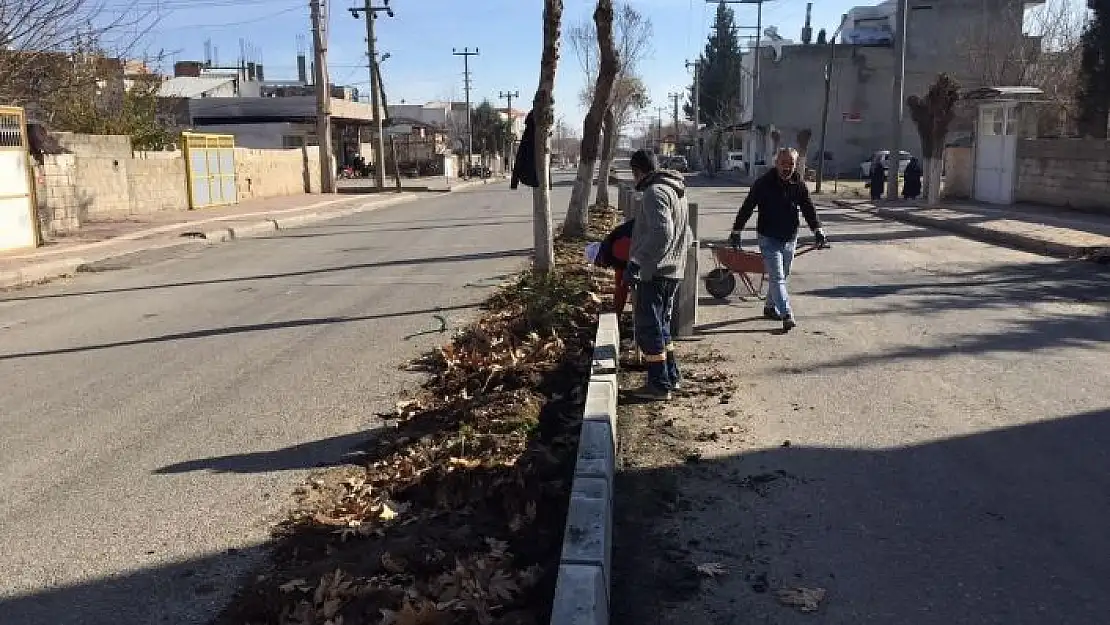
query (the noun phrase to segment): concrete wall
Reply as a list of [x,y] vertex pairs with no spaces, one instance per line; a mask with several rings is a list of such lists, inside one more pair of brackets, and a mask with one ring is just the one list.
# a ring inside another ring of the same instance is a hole
[[[859,164],[877,150],[889,149],[894,67],[893,48],[837,44],[834,48],[826,149],[833,154],[833,169],[843,174],[859,176]],[[1019,10],[1020,0],[937,0],[929,3],[930,10],[912,10],[908,20],[905,96],[922,95],[940,72],[950,73],[965,87],[980,86],[980,78],[988,71],[979,65],[962,40],[971,38],[969,28],[987,23],[992,24],[991,38],[1001,48],[995,56],[1005,57],[1004,50],[1012,49],[1023,41],[1018,20],[1014,28],[1002,32],[1008,23],[995,17],[999,12]],[[783,145],[796,147],[794,137],[801,128],[810,128],[814,135],[809,150],[811,168],[817,161],[822,109],[825,65],[829,60],[829,46],[793,45],[783,48],[781,57],[777,61],[769,48],[762,51],[755,125],[774,126],[783,134]],[[920,156],[920,141],[907,109],[901,139],[902,148]],[[953,131],[971,131],[972,115],[960,118]],[[861,122],[841,122],[844,112],[861,114]]]
[[[235,156],[239,201],[304,193],[306,189],[305,168],[305,152],[299,149],[287,150],[265,150],[237,149]],[[319,171],[318,164],[315,171]]]
[[79,156],[95,156],[109,158],[130,158],[132,154],[130,137],[126,135],[93,135],[77,134],[69,132],[52,132],[51,136],[68,152]]
[[944,167],[945,175],[943,183],[943,197],[953,199],[968,199],[972,197],[974,181],[974,147],[947,147],[944,155],[945,163]]
[[[132,158],[128,142],[127,157],[95,154],[94,149],[99,145],[112,155],[122,153],[121,144],[116,138],[83,137],[79,135],[69,140],[76,153],[45,156],[43,165],[35,167],[36,186],[40,221],[46,234],[58,234],[75,230],[85,221],[148,214],[161,211],[183,211],[188,209],[185,162],[180,152],[138,153]],[[302,149],[280,150],[236,149],[236,175],[239,201],[320,191],[320,168],[318,147],[309,147]]]
[[1094,139],[1026,139],[1018,142],[1017,157],[1017,188],[1015,196],[1016,201],[1066,207],[1110,214],[1110,141]]

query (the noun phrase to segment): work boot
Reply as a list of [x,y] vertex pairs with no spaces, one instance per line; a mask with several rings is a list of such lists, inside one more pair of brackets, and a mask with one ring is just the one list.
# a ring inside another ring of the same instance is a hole
[[783,319],[783,331],[788,332],[795,328],[797,325],[795,318],[792,314],[787,314]]
[[632,391],[633,395],[639,398],[651,401],[667,401],[671,399],[671,390],[667,363],[665,362],[649,362],[648,366],[647,377],[645,385]]
[[679,390],[681,387],[682,379],[680,370],[674,351],[668,351],[667,356],[666,367],[671,389],[674,390]]

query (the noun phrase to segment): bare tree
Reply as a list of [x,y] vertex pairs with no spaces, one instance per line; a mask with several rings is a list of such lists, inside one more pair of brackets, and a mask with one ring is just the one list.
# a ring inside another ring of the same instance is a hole
[[933,206],[939,199],[939,195],[946,136],[955,117],[960,91],[960,85],[947,74],[940,74],[929,88],[924,97],[912,95],[906,101],[919,134],[925,159],[925,192],[927,203]]
[[970,86],[1032,86],[1042,89],[1049,104],[1041,109],[1041,128],[1049,132],[1067,132],[1077,115],[1075,96],[1079,63],[1079,43],[1087,17],[1084,7],[1070,0],[1048,0],[1043,4],[1025,12],[1023,8],[1009,4],[999,10],[985,9],[980,17],[965,24],[962,35],[957,39],[956,48],[963,51],[966,74],[958,77]]
[[[608,182],[619,136],[629,125],[637,113],[647,108],[650,103],[646,86],[637,74],[638,64],[650,50],[649,45],[653,32],[653,27],[650,20],[629,4],[616,4],[613,26],[615,44],[617,51],[618,67],[611,97],[612,122],[603,120],[604,139],[601,144],[596,204],[609,205]],[[579,95],[580,102],[587,107],[591,107],[600,63],[600,48],[598,41],[596,25],[591,21],[584,21],[570,30],[569,38],[587,81]]]
[[[578,169],[563,229],[564,236],[573,237],[585,234],[588,223],[588,207],[590,191],[598,159],[601,129],[605,114],[611,105],[613,85],[619,68],[617,52],[613,36],[614,13],[612,0],[598,0],[593,16],[600,52],[597,77],[592,103],[585,120]],[[600,185],[608,184],[608,180],[599,180]]]
[[552,229],[549,158],[550,152],[550,134],[555,122],[554,111],[554,86],[558,63],[562,22],[563,0],[544,0],[543,25],[543,45],[539,81],[533,103],[533,113],[535,124],[535,143],[534,158],[537,171],[537,186],[533,191],[534,225],[534,268],[537,273],[547,274],[554,270],[554,253]]

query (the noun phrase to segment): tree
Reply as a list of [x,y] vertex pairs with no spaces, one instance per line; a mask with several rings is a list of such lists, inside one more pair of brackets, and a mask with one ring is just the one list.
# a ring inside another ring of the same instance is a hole
[[554,85],[558,65],[563,7],[563,0],[544,0],[543,25],[543,43],[539,81],[533,102],[533,113],[535,124],[535,161],[538,185],[533,191],[534,226],[534,268],[537,273],[546,274],[554,269],[554,256],[550,194],[550,175],[549,162],[551,130],[554,124]]
[[[592,104],[585,118],[578,170],[564,224],[563,235],[567,237],[583,236],[588,224],[588,201],[599,154],[601,130],[605,115],[611,104],[612,89],[618,69],[618,58],[613,36],[614,13],[612,0],[598,0],[593,17],[598,39],[600,57]],[[599,180],[599,184],[606,185],[608,180]]]
[[1000,10],[983,14],[982,19],[968,21],[962,28],[962,36],[958,36],[954,48],[962,51],[965,72],[953,78],[972,86],[1033,86],[1043,90],[1047,106],[1040,106],[1041,126],[1055,126],[1055,131],[1076,117],[1080,39],[1084,30],[1085,12],[1072,0],[1047,0],[1044,4],[1026,11],[1020,5],[1010,5]]
[[735,23],[734,11],[722,1],[717,7],[713,33],[710,37],[700,58],[700,82],[689,88],[688,101],[683,108],[688,120],[694,119],[693,108],[695,87],[699,89],[700,119],[705,123],[719,128],[739,122],[742,110],[741,81],[737,79],[742,70],[742,53]]
[[[602,128],[604,137],[601,143],[598,179],[608,181],[619,135],[626,129],[634,116],[648,106],[650,102],[645,85],[637,73],[637,65],[649,51],[649,43],[652,38],[653,28],[651,21],[629,4],[616,4],[614,8],[613,36],[617,52],[618,67],[611,94],[611,105],[603,119]],[[596,26],[592,20],[586,20],[569,30],[569,38],[587,80],[579,96],[581,103],[587,107],[591,107],[600,61],[600,51]],[[597,186],[597,205],[609,205],[608,184],[602,183]]]
[[797,148],[799,152],[799,162],[803,180],[808,166],[808,152],[813,133],[808,127],[798,131],[796,136]]
[[1110,0],[1092,0],[1093,16],[1082,36],[1080,66],[1080,80],[1077,91],[1079,122],[1081,134],[1092,137],[1107,138],[1107,125],[1110,118]]
[[501,115],[488,100],[485,100],[471,112],[471,121],[474,145],[474,149],[485,158],[498,152],[505,143],[510,133],[510,123],[501,117]]
[[945,144],[950,125],[955,118],[956,108],[960,95],[960,86],[949,74],[939,74],[923,98],[914,94],[906,100],[919,135],[925,160],[925,194],[928,205],[934,205],[939,199],[939,195]]

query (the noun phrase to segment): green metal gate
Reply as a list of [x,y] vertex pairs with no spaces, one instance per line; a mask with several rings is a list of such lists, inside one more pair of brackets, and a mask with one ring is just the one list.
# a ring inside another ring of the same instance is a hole
[[234,204],[237,203],[237,188],[235,174],[235,143],[233,135],[204,134],[187,132],[182,134],[182,143],[187,173],[189,208],[193,209]]

